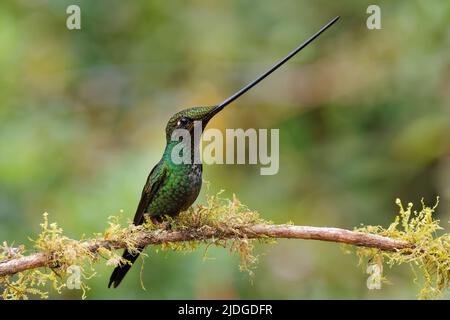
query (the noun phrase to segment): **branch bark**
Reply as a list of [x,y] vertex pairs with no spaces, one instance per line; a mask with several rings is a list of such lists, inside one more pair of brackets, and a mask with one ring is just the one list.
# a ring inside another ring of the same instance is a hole
[[[392,251],[414,247],[411,243],[377,235],[337,228],[287,225],[284,224],[280,225],[259,224],[251,226],[245,227],[239,230],[239,237],[253,239],[263,238],[296,239],[316,240],[332,242],[368,247],[376,248],[387,251]],[[146,246],[172,242],[195,241],[193,240],[204,241],[210,239],[227,239],[236,238],[236,232],[230,232],[228,233],[221,230],[208,229],[204,230],[200,229],[195,230],[183,231],[167,231],[163,230],[143,231],[137,235],[137,244]],[[40,252],[33,254],[0,262],[0,276],[12,275],[16,273],[32,269],[49,266],[52,262],[50,255]],[[115,249],[125,248],[123,243],[105,240],[91,240],[82,242],[91,253],[97,254],[100,248]]]

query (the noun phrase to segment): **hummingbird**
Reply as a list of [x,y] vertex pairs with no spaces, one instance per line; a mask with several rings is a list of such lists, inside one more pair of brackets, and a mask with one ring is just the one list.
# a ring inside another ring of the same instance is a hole
[[[161,219],[165,216],[174,217],[191,206],[197,198],[200,192],[202,184],[202,163],[194,160],[194,156],[200,150],[192,150],[195,146],[199,146],[199,141],[189,141],[189,145],[184,147],[190,148],[191,161],[179,163],[173,159],[172,154],[175,148],[181,143],[188,143],[182,139],[171,139],[175,130],[185,130],[195,139],[200,139],[202,135],[194,135],[194,128],[196,123],[200,123],[202,131],[211,119],[220,112],[228,105],[244,94],[277,69],[310,43],[339,19],[338,15],[312,36],[254,80],[229,97],[219,104],[214,106],[205,106],[189,108],[176,113],[170,118],[166,126],[166,146],[161,159],[151,171],[143,188],[141,196],[133,221],[134,226],[143,224],[147,216],[156,224],[162,223]],[[121,282],[144,248],[139,246],[137,253],[125,250],[122,257],[130,263],[120,264],[116,267],[111,275],[108,286],[116,288]]]

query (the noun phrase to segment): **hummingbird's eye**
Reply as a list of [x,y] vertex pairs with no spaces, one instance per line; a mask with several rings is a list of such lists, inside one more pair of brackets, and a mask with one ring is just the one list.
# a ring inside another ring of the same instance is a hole
[[190,119],[186,118],[182,118],[178,120],[177,125],[179,127],[183,127],[187,125],[190,121]]

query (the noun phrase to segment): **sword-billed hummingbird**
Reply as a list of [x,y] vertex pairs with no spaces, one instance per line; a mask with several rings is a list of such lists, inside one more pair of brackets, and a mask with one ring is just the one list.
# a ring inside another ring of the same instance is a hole
[[[340,18],[336,17],[311,37],[257,78],[218,105],[209,107],[196,107],[183,110],[173,115],[168,122],[166,128],[166,147],[161,159],[151,171],[144,186],[133,222],[136,226],[143,223],[147,214],[155,222],[164,215],[175,216],[190,207],[199,195],[202,183],[202,164],[194,162],[188,163],[179,163],[172,160],[172,152],[175,146],[184,141],[177,139],[172,141],[172,133],[177,129],[187,130],[193,137],[194,123],[200,121],[203,130],[210,120],[225,107],[245,93],[277,69],[310,43]],[[130,264],[121,264],[116,267],[111,275],[108,287],[112,285],[115,289],[120,283],[139,255],[125,250],[122,257],[130,262]],[[198,141],[187,146],[191,149],[199,145]],[[191,150],[192,157],[199,150]],[[137,251],[142,252],[143,247]]]

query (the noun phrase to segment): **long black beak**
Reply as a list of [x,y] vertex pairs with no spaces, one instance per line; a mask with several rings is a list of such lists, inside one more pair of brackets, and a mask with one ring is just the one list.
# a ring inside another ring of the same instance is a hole
[[218,113],[222,110],[223,110],[224,106],[222,106],[218,105],[220,106],[216,106],[206,114],[202,120],[203,121],[205,125]]
[[339,18],[341,17],[337,16],[323,27],[306,41],[300,45],[281,60],[279,61],[266,71],[254,80],[242,88],[237,92],[231,96],[226,99],[214,108],[207,114],[203,120],[206,123],[226,106],[233,102],[252,88],[269,75],[276,70],[314,40],[322,33],[336,22]]

